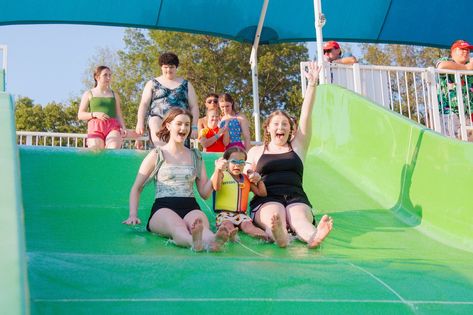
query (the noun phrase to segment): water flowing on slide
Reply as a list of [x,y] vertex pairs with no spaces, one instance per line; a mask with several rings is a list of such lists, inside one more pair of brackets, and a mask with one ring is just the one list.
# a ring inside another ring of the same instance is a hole
[[[313,115],[313,137],[305,165],[304,186],[316,210],[316,218],[327,212],[334,218],[334,229],[320,249],[310,250],[296,239],[286,250],[242,235],[240,242],[228,244],[222,253],[197,253],[170,244],[168,240],[146,232],[144,226],[131,227],[120,224],[128,216],[128,193],[144,153],[126,150],[93,153],[82,149],[16,147],[10,98],[5,95],[1,100],[1,209],[0,214],[2,246],[0,295],[8,314],[29,310],[33,314],[230,314],[238,313],[265,314],[473,314],[473,199],[470,192],[473,185],[473,145],[445,138],[380,107],[351,92],[332,85],[321,85]],[[143,193],[139,216],[146,223],[153,198],[153,188],[150,184]],[[199,202],[213,224],[211,200]],[[208,172],[213,171],[213,162],[217,155],[204,155]]]

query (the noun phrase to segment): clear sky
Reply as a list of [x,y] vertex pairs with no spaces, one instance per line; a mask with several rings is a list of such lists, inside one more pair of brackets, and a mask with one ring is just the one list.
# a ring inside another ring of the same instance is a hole
[[98,26],[70,25],[17,25],[13,26],[0,26],[0,45],[6,45],[8,50],[7,72],[7,91],[16,96],[26,96],[32,98],[36,104],[46,105],[50,101],[65,102],[71,97],[80,96],[83,88],[82,79],[92,57],[97,54],[98,49],[107,47],[113,51],[125,48],[122,40],[125,28]]
[[[82,80],[91,58],[96,55],[99,49],[109,48],[112,52],[124,48],[123,38],[125,28],[100,26],[70,25],[26,25],[0,26],[0,45],[7,45],[8,55],[7,91],[16,96],[26,96],[34,100],[35,104],[46,105],[49,101],[66,102],[72,97],[80,96],[84,88]],[[309,53],[312,59],[315,54],[315,43],[308,43]]]

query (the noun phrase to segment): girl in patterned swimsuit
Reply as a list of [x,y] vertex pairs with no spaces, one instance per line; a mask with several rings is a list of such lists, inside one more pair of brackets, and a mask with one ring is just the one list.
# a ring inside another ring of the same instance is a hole
[[145,131],[145,122],[147,122],[150,134],[150,138],[155,146],[164,145],[158,138],[156,134],[161,127],[163,116],[168,112],[170,108],[177,107],[190,110],[194,118],[192,120],[192,129],[191,138],[197,138],[197,123],[199,112],[196,93],[191,83],[183,78],[177,77],[177,69],[179,65],[179,61],[178,56],[173,53],[168,52],[162,54],[159,58],[159,62],[162,71],[162,75],[147,82],[144,89],[138,110],[137,118],[136,131],[137,135],[143,135]]
[[234,101],[230,94],[226,93],[220,95],[218,100],[222,116],[219,126],[221,128],[227,124],[230,137],[230,141],[226,148],[229,148],[235,146],[241,147],[247,151],[251,148],[250,139],[250,134],[249,123],[245,116],[236,112],[235,105]]
[[258,238],[269,240],[269,236],[261,229],[253,225],[252,219],[246,214],[250,189],[255,195],[262,196],[266,196],[267,192],[264,184],[259,173],[253,172],[248,176],[242,173],[244,167],[246,162],[246,153],[242,148],[235,146],[225,151],[222,157],[215,162],[215,170],[212,179],[212,183],[214,191],[214,199],[213,206],[214,210],[217,214],[216,219],[216,227],[225,226],[229,231],[230,235],[235,235],[239,228],[245,233]]
[[207,216],[200,210],[195,198],[193,188],[195,182],[199,195],[204,199],[208,198],[212,191],[212,183],[207,177],[204,163],[201,162],[200,154],[185,147],[184,142],[190,134],[192,116],[188,110],[173,107],[164,117],[162,126],[157,135],[159,139],[167,144],[150,152],[145,158],[142,163],[130,193],[130,211],[129,218],[122,223],[127,224],[140,224],[141,222],[137,215],[140,196],[143,187],[150,177],[156,179],[156,196],[147,225],[149,231],[171,238],[177,246],[190,247],[197,251],[201,251],[207,248],[212,251],[218,251],[228,239],[228,230],[222,226],[215,235],[210,231]]

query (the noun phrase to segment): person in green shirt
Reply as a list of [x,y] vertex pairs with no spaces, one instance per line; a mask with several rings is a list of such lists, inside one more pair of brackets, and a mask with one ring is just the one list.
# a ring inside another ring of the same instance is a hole
[[111,70],[106,66],[98,66],[94,72],[95,87],[85,92],[82,97],[78,112],[78,119],[88,121],[87,142],[87,146],[92,149],[117,149],[121,148],[122,142],[122,138],[126,136],[127,130],[122,116],[121,107],[121,103],[119,95],[112,90],[110,86],[111,80]]

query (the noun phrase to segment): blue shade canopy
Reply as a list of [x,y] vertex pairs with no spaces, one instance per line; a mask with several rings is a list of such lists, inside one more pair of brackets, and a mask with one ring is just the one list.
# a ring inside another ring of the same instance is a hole
[[[0,7],[0,25],[19,24],[49,24],[60,23],[126,26],[143,28],[172,30],[214,35],[252,44],[264,0],[84,0],[68,1],[46,0],[2,0]],[[454,40],[459,39],[473,41],[473,33],[471,19],[473,8],[473,0],[442,1],[438,0],[421,1],[409,0],[360,0],[356,1],[336,0],[322,0],[322,10],[328,20],[323,30],[325,39],[358,42],[400,43],[442,47],[449,47]],[[261,44],[315,40],[313,0],[270,0],[261,37]]]

